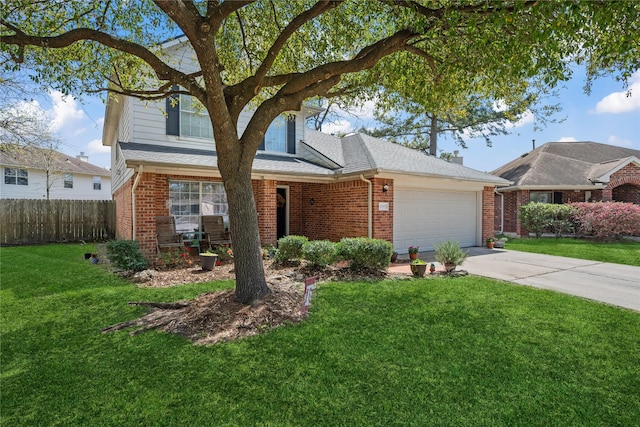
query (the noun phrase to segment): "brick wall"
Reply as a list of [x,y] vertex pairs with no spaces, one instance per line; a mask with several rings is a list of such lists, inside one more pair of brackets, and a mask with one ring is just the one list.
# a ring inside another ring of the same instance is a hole
[[495,200],[494,187],[484,186],[482,194],[482,242],[485,242],[487,238],[495,236],[495,224],[494,220],[495,214]]
[[276,180],[253,180],[252,184],[259,224],[260,238],[262,244],[270,244],[275,245],[277,242],[277,215],[276,192]]
[[516,215],[516,233],[521,236],[528,236],[529,232],[526,228],[523,227],[521,223],[517,214],[519,207],[526,204],[530,202],[530,190],[522,190],[517,192],[516,197],[516,205],[515,209]]
[[368,217],[367,203],[368,197],[367,183],[359,181],[353,181],[332,183],[328,184],[308,183],[302,183],[302,204],[304,209],[302,223],[302,233],[312,240],[325,239],[338,242],[342,237],[359,237],[368,235],[367,221]]
[[113,194],[113,198],[116,204],[116,239],[129,240],[133,239],[132,208],[132,196],[131,191],[133,180],[133,178],[127,181]]
[[633,163],[630,163],[615,173],[611,175],[610,181],[607,187],[604,191],[611,190],[611,200],[631,203],[640,204],[640,166]]
[[290,182],[278,182],[279,185],[289,185],[289,234],[294,235],[303,235],[303,230],[304,206],[303,199],[303,187],[302,183]]
[[[393,243],[393,238],[394,186],[394,181],[389,179],[376,178],[372,180],[373,208],[373,238],[386,240]],[[380,211],[380,203],[384,203],[388,204],[388,210],[384,211]],[[386,184],[389,189],[385,192],[382,188]]]
[[612,190],[613,200],[620,202],[632,203],[640,205],[640,186],[635,185],[631,184],[624,184],[617,187]]

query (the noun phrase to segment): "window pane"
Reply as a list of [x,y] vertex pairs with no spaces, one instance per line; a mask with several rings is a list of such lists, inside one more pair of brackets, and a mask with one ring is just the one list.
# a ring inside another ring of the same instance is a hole
[[4,170],[4,180],[5,184],[16,185],[28,185],[28,171],[24,169],[6,168]]
[[101,177],[99,176],[94,176],[93,179],[93,189],[96,190],[101,190]]
[[287,130],[286,121],[283,116],[279,116],[272,122],[267,131],[265,135],[265,151],[282,152],[286,152],[286,144]]
[[[170,214],[176,217],[176,227],[179,232],[184,232],[193,231],[200,228],[200,215],[223,215],[225,219],[225,224],[228,228],[228,210],[223,183],[175,181],[169,182],[169,206]],[[202,186],[202,198],[200,191]]]
[[212,139],[213,137],[211,122],[209,117],[204,107],[196,101],[191,96],[185,95],[180,95],[180,131],[181,135],[202,138]]
[[551,203],[553,199],[552,198],[552,193],[548,192],[533,192],[533,190],[530,194],[530,201],[532,202],[547,203]]
[[64,174],[64,188],[73,188],[73,175],[71,174]]

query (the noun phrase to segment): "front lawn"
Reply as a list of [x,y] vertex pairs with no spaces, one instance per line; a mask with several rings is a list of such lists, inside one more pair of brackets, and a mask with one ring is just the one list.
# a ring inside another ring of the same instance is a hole
[[94,426],[199,426],[235,425],[306,426],[509,425],[635,425],[640,417],[640,353],[638,349],[639,313],[560,294],[474,277],[387,281],[375,283],[324,283],[316,292],[308,321],[255,337],[209,347],[197,347],[182,338],[152,331],[130,337],[126,332],[100,334],[102,327],[139,316],[146,309],[127,305],[132,300],[172,301],[233,285],[230,281],[159,289],[138,288],[83,260],[83,246],[52,245],[35,247],[0,248],[1,425]]
[[561,238],[552,238],[512,238],[507,241],[505,246],[507,249],[521,251],[590,260],[636,266],[640,266],[640,242],[634,241],[600,242],[589,239]]

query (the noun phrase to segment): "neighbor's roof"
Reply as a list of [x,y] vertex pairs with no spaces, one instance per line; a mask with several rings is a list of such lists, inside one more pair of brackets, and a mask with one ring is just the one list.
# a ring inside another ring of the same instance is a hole
[[591,186],[601,178],[630,162],[637,162],[640,157],[640,150],[636,150],[593,142],[549,142],[495,170],[490,173],[514,182],[513,187],[523,188],[547,186],[556,188],[562,186],[570,187]]
[[69,173],[74,173],[99,176],[111,176],[111,171],[106,169],[57,151],[51,149],[51,156],[47,154],[48,149],[44,149],[30,146],[22,147],[10,144],[0,144],[0,165],[11,167],[39,170],[45,170],[44,163],[50,159],[52,161],[50,170],[58,172]]

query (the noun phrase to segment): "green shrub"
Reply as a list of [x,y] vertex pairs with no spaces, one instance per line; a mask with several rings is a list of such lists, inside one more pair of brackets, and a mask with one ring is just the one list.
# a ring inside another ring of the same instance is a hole
[[210,250],[214,253],[218,254],[218,260],[221,262],[227,262],[232,260],[233,258],[233,251],[230,246],[231,245],[226,244],[228,245],[221,245],[213,246]]
[[556,237],[560,237],[562,234],[573,233],[575,228],[574,225],[574,217],[577,212],[577,209],[571,205],[565,204],[551,204],[548,209],[550,218],[549,223],[549,227],[546,231],[554,233]]
[[520,207],[519,214],[520,220],[523,226],[528,230],[532,232],[539,238],[544,232],[553,233],[558,237],[563,234],[570,233],[574,231],[574,223],[573,218],[576,212],[575,208],[567,204],[555,204],[532,202]]
[[337,248],[335,243],[327,240],[317,240],[315,241],[311,241],[303,245],[303,257],[315,266],[324,267],[335,262],[337,258]]
[[193,260],[186,247],[179,248],[170,248],[165,251],[161,252],[158,257],[158,263],[161,268],[171,269],[174,268],[181,268],[190,266],[193,264]]
[[147,263],[142,253],[141,252],[137,241],[129,240],[111,240],[106,244],[107,256],[111,262],[116,268],[128,271],[142,271],[147,267]]
[[393,250],[392,244],[386,240],[365,238],[343,238],[339,245],[339,253],[342,258],[350,262],[351,269],[363,269],[380,270],[388,267]]
[[550,204],[536,202],[532,202],[519,207],[519,218],[523,227],[532,232],[539,238],[547,227],[550,225],[549,221],[550,219],[546,208]]
[[451,264],[455,266],[462,264],[467,257],[468,256],[468,252],[461,249],[458,241],[449,240],[436,244],[435,249],[435,260],[444,265],[445,264]]
[[303,258],[303,247],[308,241],[306,236],[289,235],[281,238],[278,241],[278,249],[275,255],[275,261],[282,263]]

